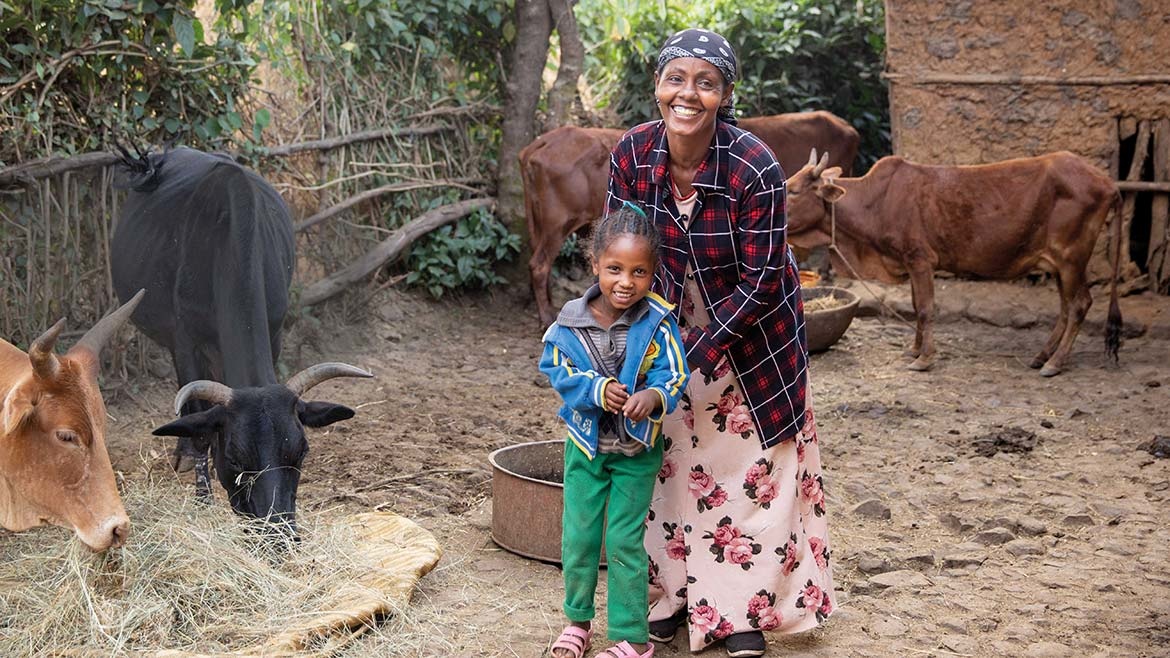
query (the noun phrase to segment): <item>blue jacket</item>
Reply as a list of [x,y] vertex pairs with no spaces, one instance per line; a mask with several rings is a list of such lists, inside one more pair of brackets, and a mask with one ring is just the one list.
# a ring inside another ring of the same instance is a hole
[[[618,379],[631,393],[648,388],[657,391],[663,400],[660,411],[637,424],[622,416],[624,428],[631,437],[650,448],[660,434],[662,418],[673,410],[684,392],[689,373],[677,324],[670,313],[674,307],[652,292],[646,297],[650,310],[631,325],[627,336],[626,355]],[[567,424],[569,438],[591,459],[596,455],[598,443],[598,423],[603,411],[603,387],[613,379],[593,370],[588,349],[575,331],[554,322],[543,336],[544,350],[539,366],[564,401],[558,416]],[[637,386],[640,375],[645,375],[644,386]]]

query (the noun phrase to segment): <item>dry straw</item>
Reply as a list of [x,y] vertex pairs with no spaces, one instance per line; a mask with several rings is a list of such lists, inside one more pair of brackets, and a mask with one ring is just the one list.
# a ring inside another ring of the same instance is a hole
[[145,481],[130,485],[124,500],[133,525],[128,546],[96,556],[57,528],[0,536],[0,655],[70,655],[215,654],[230,653],[285,655],[301,650],[339,649],[368,623],[405,606],[416,581],[438,561],[439,549],[431,534],[395,514],[360,515],[339,523],[336,515],[310,514],[300,518],[302,542],[291,546],[259,531],[261,525],[241,520],[223,504],[201,505],[175,482]]

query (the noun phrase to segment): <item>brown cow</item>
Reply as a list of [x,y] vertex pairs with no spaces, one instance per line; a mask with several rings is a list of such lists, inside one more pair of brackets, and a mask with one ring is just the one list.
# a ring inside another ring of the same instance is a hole
[[1054,274],[1060,287],[1061,313],[1047,341],[1030,365],[1046,377],[1060,373],[1092,300],[1085,273],[1095,242],[1112,208],[1118,213],[1113,225],[1116,251],[1105,350],[1116,360],[1121,324],[1116,285],[1120,252],[1120,194],[1108,175],[1068,151],[977,166],[933,166],[914,164],[896,156],[880,159],[863,178],[836,178],[839,172],[826,166],[826,157],[817,162],[815,150],[807,165],[788,179],[789,240],[806,247],[824,243],[835,227],[837,241],[847,245],[850,253],[867,255],[866,266],[871,272],[878,263],[891,278],[910,279],[917,324],[915,340],[907,355],[914,357],[911,370],[927,370],[936,356],[932,334],[934,269],[990,279],[1013,279],[1039,269]]
[[[539,317],[543,325],[552,323],[554,316],[549,288],[549,278],[553,262],[564,242],[570,234],[588,225],[602,214],[609,175],[610,152],[625,131],[614,129],[583,128],[569,126],[555,129],[540,136],[520,152],[519,157],[525,194],[526,216],[532,251],[529,267]],[[859,134],[846,122],[825,110],[741,119],[738,126],[758,136],[771,148],[784,171],[794,171],[801,166],[810,148],[827,149],[836,156],[830,163],[850,172],[860,143]]]
[[101,348],[129,317],[144,293],[140,291],[133,299],[100,321],[65,355],[58,356],[52,351],[66,321],[59,321],[31,344],[28,354],[0,339],[0,526],[17,532],[46,523],[73,529],[81,541],[95,552],[122,545],[129,531],[129,521],[118,492],[105,441],[106,411],[97,382]]

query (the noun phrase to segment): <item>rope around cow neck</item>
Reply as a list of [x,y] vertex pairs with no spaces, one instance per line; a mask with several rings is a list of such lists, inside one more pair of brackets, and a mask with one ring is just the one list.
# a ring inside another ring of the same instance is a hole
[[917,324],[909,321],[902,317],[900,313],[890,305],[872,289],[868,285],[837,246],[836,235],[836,201],[827,201],[830,207],[831,223],[831,242],[829,246],[830,252],[835,253],[846,266],[854,277],[878,303],[896,319],[907,325],[917,329]]

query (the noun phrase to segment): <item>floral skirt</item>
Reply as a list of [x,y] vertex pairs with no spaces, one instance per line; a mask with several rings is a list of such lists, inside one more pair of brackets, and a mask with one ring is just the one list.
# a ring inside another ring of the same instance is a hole
[[649,514],[645,544],[650,557],[650,621],[662,620],[686,609],[691,651],[696,651],[733,633],[762,630],[784,633],[800,632],[816,626],[833,611],[833,591],[819,448],[812,408],[807,409],[803,426],[794,439],[764,450],[738,384],[725,359],[712,378],[696,372],[676,410],[663,421],[664,456]]

